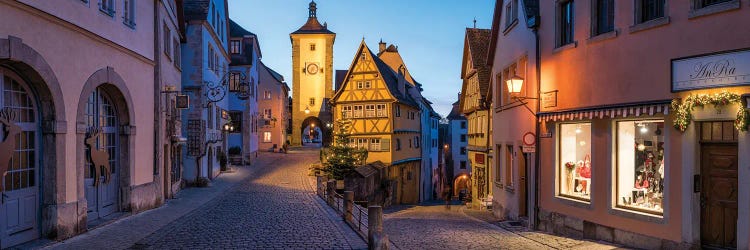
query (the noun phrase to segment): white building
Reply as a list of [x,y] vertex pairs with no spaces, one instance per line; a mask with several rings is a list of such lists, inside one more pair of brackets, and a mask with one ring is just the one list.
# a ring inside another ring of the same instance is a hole
[[449,181],[452,185],[453,195],[458,196],[461,191],[466,193],[470,192],[470,182],[471,170],[469,166],[467,148],[468,144],[467,135],[467,121],[461,112],[459,106],[459,101],[453,103],[453,107],[450,113],[447,117],[449,121],[449,138],[446,140],[450,143],[442,147],[447,147],[448,151],[446,166]]

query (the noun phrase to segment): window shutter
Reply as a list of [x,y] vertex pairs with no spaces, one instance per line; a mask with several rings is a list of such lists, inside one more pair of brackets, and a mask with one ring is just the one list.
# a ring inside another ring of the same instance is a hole
[[381,151],[390,151],[390,139],[381,139]]

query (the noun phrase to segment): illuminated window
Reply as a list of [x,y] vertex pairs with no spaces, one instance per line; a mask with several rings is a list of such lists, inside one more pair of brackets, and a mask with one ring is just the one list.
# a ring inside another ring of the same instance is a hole
[[617,122],[616,176],[615,187],[617,207],[658,214],[663,213],[663,194],[665,174],[664,151],[664,120],[643,120],[641,121],[629,121]]
[[268,143],[272,141],[272,136],[271,132],[263,132],[263,142],[264,142]]
[[235,54],[240,54],[241,50],[241,40],[234,39],[230,41],[230,53]]
[[560,172],[558,181],[559,195],[563,196],[587,201],[590,200],[590,190],[592,174],[591,159],[591,123],[572,123],[570,124],[560,124],[560,134],[558,139],[559,155],[559,160],[558,167]]
[[375,117],[376,112],[375,111],[375,105],[373,104],[367,104],[369,105],[365,105],[365,116],[368,117]]

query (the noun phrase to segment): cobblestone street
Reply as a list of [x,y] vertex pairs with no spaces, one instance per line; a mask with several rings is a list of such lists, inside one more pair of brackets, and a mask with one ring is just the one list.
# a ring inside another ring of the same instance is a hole
[[614,249],[618,247],[598,243],[555,236],[537,232],[520,232],[510,231],[468,215],[463,211],[461,206],[453,205],[450,210],[446,210],[445,205],[433,205],[395,208],[386,211],[384,226],[389,238],[397,248],[402,249],[603,249]]
[[[260,162],[252,167],[249,177],[216,198],[196,208],[190,212],[170,222],[164,222],[172,217],[167,213],[172,204],[168,203],[165,207],[127,218],[84,234],[52,247],[63,249],[225,249],[239,248],[262,249],[298,249],[302,248],[329,249],[359,249],[366,248],[364,241],[351,230],[335,213],[314,195],[313,179],[307,175],[307,166],[317,160],[318,152],[312,150],[292,152],[288,154],[262,154]],[[106,238],[111,233],[120,233],[119,237]],[[195,189],[189,189],[182,192],[187,193]]]

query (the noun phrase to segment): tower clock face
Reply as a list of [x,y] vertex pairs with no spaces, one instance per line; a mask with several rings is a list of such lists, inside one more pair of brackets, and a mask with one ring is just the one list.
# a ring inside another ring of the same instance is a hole
[[312,63],[307,65],[307,73],[312,74],[317,74],[319,70],[318,65],[314,63]]

